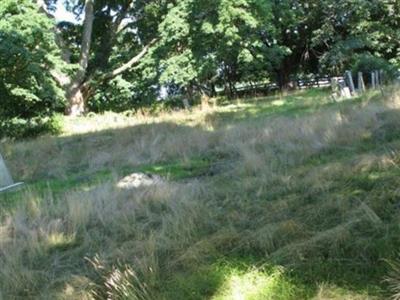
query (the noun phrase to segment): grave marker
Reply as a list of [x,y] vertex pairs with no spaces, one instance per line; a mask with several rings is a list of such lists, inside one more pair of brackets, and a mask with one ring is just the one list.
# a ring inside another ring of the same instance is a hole
[[340,96],[340,89],[339,85],[338,80],[336,77],[332,77],[331,80],[332,95],[331,95],[333,100],[336,101]]
[[350,88],[348,87],[343,87],[345,88],[341,89],[341,97],[347,99],[351,98],[352,95],[351,94]]
[[358,72],[358,89],[361,93],[365,92],[365,85],[362,72]]
[[350,90],[351,95],[355,95],[356,93],[351,71],[346,71],[345,74],[345,76],[349,86],[348,86]]
[[17,187],[22,185],[23,183],[20,182],[15,184],[7,168],[3,158],[1,154],[0,155],[0,193]]
[[379,87],[381,84],[379,71],[376,70],[375,73],[375,79],[376,87]]
[[184,107],[186,110],[190,110],[191,108],[190,104],[189,103],[188,99],[184,98],[183,101]]
[[384,71],[382,70],[379,71],[380,81],[381,85],[383,85],[385,80],[384,75]]
[[375,79],[376,81],[375,76],[375,72],[371,72],[371,85],[372,89],[375,89],[376,87],[376,83]]

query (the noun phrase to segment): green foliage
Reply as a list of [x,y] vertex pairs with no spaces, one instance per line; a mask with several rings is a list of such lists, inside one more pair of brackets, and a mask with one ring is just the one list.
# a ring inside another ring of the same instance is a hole
[[396,78],[398,72],[395,66],[390,63],[386,60],[380,57],[376,57],[370,54],[361,54],[356,57],[355,61],[352,66],[353,73],[362,72],[367,75],[374,71],[383,71],[386,80],[392,80]]
[[172,6],[160,26],[161,42],[159,46],[160,52],[164,57],[161,64],[161,82],[165,84],[172,83],[182,87],[189,87],[188,94],[192,90],[193,86],[202,85],[211,90],[212,84],[219,83],[220,85],[233,84],[240,81],[252,80],[256,81],[265,80],[272,65],[279,63],[281,51],[280,47],[268,46],[265,39],[272,40],[275,33],[272,23],[271,7],[268,1],[251,1],[247,0],[237,1],[224,0],[216,1],[191,1],[187,0],[179,2],[176,6]]
[[118,112],[131,109],[135,107],[137,103],[134,95],[135,89],[135,82],[130,82],[126,80],[121,76],[118,76],[106,84],[98,86],[100,89],[98,91],[90,100],[88,104],[90,111],[99,112],[110,110]]
[[54,40],[53,28],[54,24],[43,14],[39,12],[35,3],[27,0],[5,0],[0,3],[0,125],[1,129],[0,136],[7,134],[22,136],[38,133],[52,127],[48,119],[54,112],[62,108],[62,92],[57,86],[50,72],[55,69],[62,63],[58,57],[59,52]]
[[62,118],[58,115],[51,115],[53,116],[42,117],[44,116],[34,117],[27,120],[20,118],[9,118],[0,120],[0,137],[25,138],[37,136],[44,133],[57,134],[62,131]]
[[[250,86],[259,83],[275,83],[281,88],[289,87],[290,80],[300,74],[319,74],[338,75],[348,68],[369,70],[373,66],[382,68],[393,78],[395,68],[399,67],[400,44],[399,40],[400,16],[399,7],[387,1],[339,0],[235,0],[134,1],[116,0],[111,1],[95,0],[94,5],[94,23],[87,69],[83,80],[82,91],[87,88],[86,103],[90,111],[100,112],[110,110],[121,111],[154,106],[162,88],[172,92],[167,96],[186,98],[191,101],[204,94],[216,96],[218,92],[230,98],[238,96],[237,87]],[[77,72],[77,63],[81,57],[83,25],[64,22],[57,24],[44,12],[39,11],[36,2],[25,0],[4,0],[0,7],[0,80],[0,114],[2,118],[27,120],[33,117],[48,116],[63,109],[64,94],[56,85],[51,74],[61,68],[67,76]],[[132,59],[152,40],[157,40],[144,57],[117,76],[108,76]],[[65,7],[79,17],[83,18],[85,1],[65,0]],[[45,1],[50,13],[54,11],[55,0]],[[61,33],[62,42],[55,43],[55,31]],[[70,63],[67,68],[61,61],[61,56]]]

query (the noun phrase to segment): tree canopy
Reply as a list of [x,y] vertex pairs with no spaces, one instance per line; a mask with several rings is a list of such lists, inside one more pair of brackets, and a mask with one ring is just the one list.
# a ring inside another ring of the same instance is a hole
[[392,70],[399,68],[400,2],[396,0],[175,0],[63,0],[62,4],[77,17],[77,23],[57,22],[53,15],[58,0],[3,0],[0,4],[0,116],[3,120],[31,120],[58,112],[79,115],[91,110],[97,111],[110,110],[121,111],[155,103],[163,89],[171,95],[178,93],[190,99],[197,94],[215,95],[216,87],[229,97],[235,97],[237,84],[274,83],[284,89],[293,77],[305,74],[322,74],[337,75],[348,69],[362,68],[367,70],[369,64]]
[[63,66],[60,57],[60,52],[56,45],[53,32],[54,22],[38,11],[37,6],[29,0],[3,0],[0,5],[0,127],[5,131],[11,127],[17,130],[21,127],[32,125],[32,128],[46,126],[46,118],[62,105],[63,97],[62,91],[50,74],[53,71]]

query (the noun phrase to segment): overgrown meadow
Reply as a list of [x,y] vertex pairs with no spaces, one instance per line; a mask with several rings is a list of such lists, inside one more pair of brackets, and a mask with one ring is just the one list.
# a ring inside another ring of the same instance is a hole
[[[12,142],[2,141],[1,149],[14,177],[27,182],[22,190],[0,195],[0,299],[232,299],[386,299],[400,292],[400,266],[397,261],[400,242],[399,210],[400,206],[400,95],[396,87],[384,89],[384,94],[374,91],[348,101],[333,103],[327,90],[309,90],[283,96],[240,100],[231,104],[217,103],[193,110],[153,115],[93,114],[85,118],[65,118],[63,135]],[[146,173],[161,179],[151,183],[132,187],[121,184],[131,173]]]

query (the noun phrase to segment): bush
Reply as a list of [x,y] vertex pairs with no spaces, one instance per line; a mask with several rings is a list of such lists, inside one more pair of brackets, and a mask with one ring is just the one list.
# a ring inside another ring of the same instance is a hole
[[357,56],[355,61],[352,65],[352,70],[356,75],[358,72],[362,72],[365,75],[377,70],[383,70],[384,74],[385,81],[390,81],[394,80],[397,76],[398,72],[395,66],[391,64],[386,60],[382,58],[374,56],[370,54],[362,54]]
[[38,117],[27,120],[20,118],[13,118],[5,120],[0,120],[0,138],[6,137],[17,138],[15,139],[33,137],[46,133],[56,134],[61,132],[62,128],[62,115],[55,115],[51,117]]
[[0,6],[0,136],[6,136],[18,137],[35,135],[47,130],[53,131],[53,115],[55,111],[60,111],[64,109],[63,92],[57,85],[51,74],[53,70],[60,68],[63,64],[59,56],[59,51],[56,45],[53,30],[54,24],[45,14],[40,13],[34,1],[28,0],[1,0]]
[[100,113],[108,111],[119,112],[123,112],[127,110],[136,110],[143,107],[148,107],[154,102],[157,97],[156,89],[149,85],[143,84],[143,86],[139,84],[133,79],[126,79],[122,76],[118,76],[109,82],[97,85],[96,90],[96,94],[90,98],[88,103],[87,103],[89,111]]

